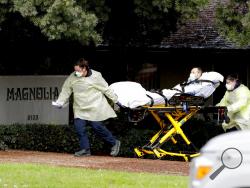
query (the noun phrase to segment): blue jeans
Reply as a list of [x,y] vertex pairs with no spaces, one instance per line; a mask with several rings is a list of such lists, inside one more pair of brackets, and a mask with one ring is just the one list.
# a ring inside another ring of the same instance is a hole
[[80,142],[80,149],[89,149],[90,147],[89,141],[87,133],[86,128],[87,123],[91,123],[90,124],[94,130],[97,135],[101,137],[108,143],[113,146],[115,145],[116,141],[116,140],[110,131],[104,126],[102,122],[96,121],[89,121],[78,118],[74,119],[74,124],[76,132]]

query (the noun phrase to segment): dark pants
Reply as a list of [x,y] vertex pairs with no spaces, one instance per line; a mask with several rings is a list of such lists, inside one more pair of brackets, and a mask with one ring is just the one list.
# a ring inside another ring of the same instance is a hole
[[74,118],[74,123],[75,129],[77,133],[80,143],[80,149],[89,149],[90,147],[89,141],[86,129],[86,124],[89,123],[92,127],[97,135],[101,137],[108,143],[113,146],[114,145],[115,145],[116,140],[110,131],[104,126],[102,122],[96,121],[87,121],[82,119],[76,118],[75,120]]

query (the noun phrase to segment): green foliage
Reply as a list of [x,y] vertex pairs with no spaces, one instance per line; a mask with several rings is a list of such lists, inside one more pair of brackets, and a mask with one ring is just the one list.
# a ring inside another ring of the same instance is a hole
[[170,33],[176,30],[177,24],[182,24],[189,19],[193,19],[197,17],[199,11],[209,0],[184,0],[186,1],[180,0],[155,0],[151,1],[139,0],[134,0],[135,8],[135,12],[138,17],[138,29],[141,33],[142,37],[143,36],[151,35],[149,38],[153,38],[157,36],[159,37],[158,41],[165,37]]
[[111,40],[117,40],[117,43],[122,43],[135,45],[140,44],[146,45],[161,41],[163,37],[167,36],[171,32],[175,31],[176,24],[185,22],[185,20],[195,17],[200,9],[208,0],[155,0],[151,1],[147,0],[132,0],[119,2],[100,0],[81,0],[77,1],[73,0],[0,0],[0,23],[5,19],[7,13],[11,13],[20,14],[24,20],[29,21],[40,29],[43,34],[50,40],[77,40],[84,44],[88,44],[93,41],[96,44],[101,42],[103,37],[109,44]]
[[[19,149],[40,151],[61,152],[73,153],[79,149],[79,144],[77,136],[72,125],[42,125],[38,124],[24,125],[14,124],[16,125],[0,125],[0,149],[4,150],[7,149]],[[128,122],[124,119],[119,119],[107,121],[105,123],[106,127],[112,132],[115,137],[122,142],[119,156],[131,157],[135,157],[134,148],[137,147],[141,147],[149,143],[150,138],[159,131],[159,125],[152,119],[146,118],[145,120],[135,125]],[[211,123],[205,123],[204,121],[192,119],[182,126],[184,132],[187,136],[194,144],[198,149],[204,145],[209,139],[223,132],[222,128]],[[104,141],[96,135],[90,127],[87,127],[88,134],[91,145],[91,152],[95,155],[109,155],[110,149],[110,145],[104,143]],[[174,136],[178,142],[176,145],[171,142],[166,143],[161,147],[167,151],[180,152],[178,151],[195,152],[194,148],[187,145],[179,135]],[[166,156],[167,159],[184,160],[181,158],[173,158]],[[146,156],[146,158],[155,158],[151,155]]]
[[[4,150],[7,149],[20,149],[41,151],[60,152],[65,152],[72,153],[79,150],[79,144],[78,139],[73,126],[63,125],[44,125],[36,124],[24,125],[17,124],[13,125],[0,125],[0,149]],[[106,125],[122,143],[121,151],[120,151],[119,155],[124,156],[134,156],[133,148],[139,146],[143,143],[146,143],[146,141],[154,132],[151,130],[143,130],[132,127],[120,122],[114,122]],[[105,144],[103,140],[96,135],[90,127],[87,127],[89,137],[91,145],[91,152],[94,154],[109,154],[111,145]]]
[[1,142],[3,147],[5,147],[0,149],[10,148],[15,149],[22,149],[42,151],[71,152],[77,147],[78,142],[76,137],[72,128],[68,126],[50,125],[37,125],[39,124],[23,125],[16,124],[14,125],[1,125],[0,128]]
[[197,16],[198,11],[206,5],[208,1],[206,0],[191,0],[187,1],[179,0],[154,0],[152,3],[153,5],[157,7],[163,12],[164,12],[168,13],[170,9],[175,9],[176,13],[181,16],[179,21],[182,22],[188,19],[196,18]]
[[98,43],[101,42],[101,36],[96,32],[95,28],[98,22],[98,20],[95,14],[89,12],[85,9],[77,4],[75,0],[43,0],[12,0],[6,1],[1,0],[0,3],[3,7],[7,4],[11,5],[9,9],[10,12],[17,13],[21,14],[24,18],[29,20],[36,26],[40,28],[42,33],[47,36],[49,40],[57,40],[64,39],[77,40],[85,44],[92,42]]
[[219,29],[220,33],[224,36],[229,40],[235,43],[240,47],[249,46],[250,44],[250,15],[249,8],[250,2],[245,0],[232,0],[226,5],[221,5],[217,8],[216,15],[216,22]]
[[177,0],[156,0],[150,1],[136,0],[134,1],[135,5],[135,11],[138,15],[143,17],[147,17],[147,19],[155,19],[164,13],[165,14],[171,13],[181,17],[179,17],[179,21],[182,21],[187,19],[194,18],[196,17],[199,10],[206,5],[208,1],[206,0],[191,0],[187,1]]
[[111,11],[111,8],[107,5],[105,0],[79,0],[81,1],[77,1],[79,5],[79,6],[83,7],[84,10],[88,10],[87,11],[96,15],[99,21],[97,26],[100,25],[102,26],[97,27],[103,29],[105,22],[107,22],[109,18],[109,15]]
[[6,14],[9,12],[10,8],[11,7],[9,2],[7,1],[9,0],[0,0],[0,25],[6,18]]
[[98,38],[98,43],[101,43],[103,40],[103,36],[106,23],[109,19],[109,15],[111,11],[111,7],[107,6],[106,0],[78,0],[77,3],[83,10],[95,15],[96,16],[98,21],[96,25],[95,26],[95,32],[97,32],[101,38],[99,40]]

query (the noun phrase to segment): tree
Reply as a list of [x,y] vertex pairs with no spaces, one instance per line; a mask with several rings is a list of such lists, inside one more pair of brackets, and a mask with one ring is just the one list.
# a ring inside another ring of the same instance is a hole
[[22,16],[24,20],[27,20],[40,29],[43,34],[50,40],[77,40],[84,44],[89,44],[90,42],[99,43],[104,39],[105,43],[117,45],[148,45],[158,43],[170,33],[176,30],[176,25],[196,16],[199,10],[209,0],[118,0],[44,0],[0,0],[0,22],[4,20],[10,14],[18,14]]
[[[1,11],[6,17],[6,12],[13,13],[17,13],[21,15],[24,19],[27,19],[40,29],[43,34],[48,37],[49,40],[56,40],[65,39],[78,40],[82,42],[83,44],[87,44],[92,41],[96,43],[101,42],[101,36],[96,32],[95,28],[98,22],[96,15],[87,11],[73,0],[53,0],[55,1],[47,0],[0,0],[1,7]],[[4,19],[3,15],[1,18],[2,22]]]
[[249,46],[250,44],[250,15],[249,8],[250,2],[247,0],[230,0],[230,2],[226,5],[222,5],[222,4],[217,8],[216,15],[216,22],[219,29],[220,33],[224,36],[229,40],[235,42],[238,47],[242,47]]
[[172,32],[176,31],[177,24],[183,24],[188,19],[195,18],[200,9],[209,1],[207,0],[140,0],[121,0],[117,1],[115,0],[111,0],[109,6],[111,7],[111,11],[110,18],[107,23],[108,27],[107,26],[106,30],[113,35],[104,35],[104,38],[107,43],[118,44],[144,46],[158,44],[162,41],[162,38],[168,36]]

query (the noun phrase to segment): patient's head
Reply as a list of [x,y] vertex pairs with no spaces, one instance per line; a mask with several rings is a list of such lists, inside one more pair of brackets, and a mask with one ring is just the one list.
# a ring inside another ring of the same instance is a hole
[[193,81],[200,78],[202,74],[202,69],[199,67],[195,67],[191,69],[190,75],[188,79],[188,81]]

